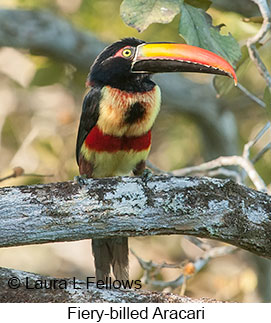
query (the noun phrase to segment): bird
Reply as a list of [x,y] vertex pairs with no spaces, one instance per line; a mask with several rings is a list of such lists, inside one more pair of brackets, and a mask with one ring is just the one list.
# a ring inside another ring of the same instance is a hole
[[[144,174],[146,161],[151,147],[151,130],[160,109],[161,101],[161,92],[159,86],[150,78],[154,73],[173,72],[192,72],[216,74],[229,76],[237,82],[236,75],[232,66],[223,58],[216,54],[205,49],[190,45],[166,42],[154,42],[150,43],[134,38],[125,38],[115,42],[107,47],[97,56],[90,69],[86,83],[89,89],[83,100],[82,109],[78,131],[76,146],[76,155],[80,176],[86,178],[99,178],[128,175],[132,172],[136,177]],[[92,239],[92,251],[94,258],[96,280],[105,281],[112,271],[117,280],[129,280],[128,269],[128,237],[115,237],[110,238]]]

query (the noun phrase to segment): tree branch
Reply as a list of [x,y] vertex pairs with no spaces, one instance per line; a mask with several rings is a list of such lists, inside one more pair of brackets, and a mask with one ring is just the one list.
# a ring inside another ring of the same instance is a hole
[[[243,152],[242,156],[222,156],[214,160],[195,166],[184,168],[177,170],[172,171],[171,174],[174,175],[183,176],[191,174],[202,173],[202,172],[206,173],[210,176],[214,174],[223,174],[229,177],[235,177],[238,183],[244,183],[244,176],[239,177],[237,171],[230,171],[226,169],[220,168],[223,166],[238,166],[242,168],[247,174],[257,189],[264,192],[268,191],[266,186],[263,180],[257,172],[253,165],[253,161],[250,160],[250,150],[262,137],[270,127],[270,122],[267,122],[265,126],[259,132],[254,139],[251,140],[244,145]],[[268,149],[268,146],[266,146],[263,151],[259,153],[256,157],[262,156]],[[148,161],[147,166],[154,168]],[[157,168],[153,170],[157,171]],[[216,168],[215,173],[213,173]]]
[[[118,303],[142,303],[175,303],[208,302],[218,302],[214,300],[205,298],[194,299],[184,296],[179,296],[169,293],[163,293],[151,292],[143,290],[124,290],[100,289],[90,285],[87,289],[86,281],[75,279],[75,286],[72,279],[61,279],[67,282],[67,288],[59,288],[56,282],[56,288],[46,289],[27,289],[26,286],[33,287],[38,280],[46,281],[48,285],[55,280],[60,281],[60,278],[47,277],[12,269],[0,268],[0,287],[1,291],[0,300],[3,303],[12,303],[16,302],[29,303],[46,303],[51,302],[56,303],[99,303],[103,302]],[[13,289],[8,286],[8,281],[13,277],[20,279],[20,287]],[[65,283],[61,286],[65,287]]]
[[181,176],[197,172],[201,172],[210,170],[218,167],[225,166],[230,166],[237,165],[244,169],[247,173],[251,180],[255,185],[257,189],[262,191],[267,192],[267,189],[265,183],[256,171],[252,163],[247,159],[242,156],[222,156],[214,160],[195,166],[185,168],[173,171],[172,173],[175,175]]
[[22,10],[0,10],[0,46],[5,46],[28,49],[33,53],[46,56],[52,56],[59,60],[68,62],[76,66],[81,69],[85,70],[89,68],[90,64],[105,46],[100,42],[90,33],[77,30],[67,21],[56,17],[48,11]]
[[238,88],[249,98],[254,102],[256,103],[263,108],[267,107],[266,106],[264,102],[265,101],[263,101],[253,94],[247,89],[239,82],[237,85]]
[[247,40],[247,45],[249,53],[251,60],[253,60],[257,67],[259,72],[261,75],[265,80],[269,88],[271,89],[271,76],[262,60],[261,59],[256,47],[256,43],[261,41],[265,36],[271,29],[271,12],[269,7],[269,3],[265,0],[250,0],[257,4],[262,15],[263,19],[263,23],[260,30],[259,31],[256,35],[252,37]]
[[[132,251],[132,252],[137,259],[139,263],[144,271],[144,282],[152,287],[159,288],[169,288],[174,289],[178,288],[184,284],[186,284],[186,281],[191,278],[205,267],[211,259],[227,255],[239,249],[235,247],[226,245],[226,246],[215,247],[205,251],[200,257],[194,261],[189,262],[179,266],[174,265],[162,264],[156,264],[151,261],[145,261],[138,256]],[[162,268],[181,268],[182,271],[181,275],[172,281],[164,281],[155,279],[154,277],[159,274]]]
[[187,178],[168,176],[154,176],[147,182],[141,178],[123,177],[96,179],[90,179],[82,186],[74,182],[65,182],[40,185],[0,188],[0,207],[1,211],[0,226],[0,247],[30,244],[37,244],[58,241],[69,241],[93,238],[100,238],[120,236],[140,236],[174,234],[182,234],[214,239],[226,242],[266,257],[271,257],[271,196],[237,184],[229,180],[222,180],[207,178]]
[[[95,38],[90,32],[85,32],[77,30],[68,22],[55,16],[48,12],[44,11],[10,10],[0,10],[0,46],[7,46],[26,49],[35,54],[50,56],[62,61],[72,64],[83,71],[87,74],[90,66],[96,57],[106,45]],[[219,155],[230,155],[236,153],[236,138],[237,134],[235,121],[233,115],[230,111],[223,111],[221,103],[216,97],[215,91],[208,85],[197,84],[177,74],[175,75],[168,75],[156,76],[157,83],[161,86],[163,94],[163,105],[175,111],[189,114],[195,118],[202,129],[202,133],[208,146],[204,152],[210,151],[208,158],[213,158]]]

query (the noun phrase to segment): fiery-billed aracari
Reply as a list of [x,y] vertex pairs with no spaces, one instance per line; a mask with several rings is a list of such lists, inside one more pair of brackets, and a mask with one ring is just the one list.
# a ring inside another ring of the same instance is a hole
[[[149,43],[133,38],[127,38],[116,42],[104,49],[96,59],[91,67],[87,82],[90,88],[84,99],[77,140],[76,153],[80,174],[90,178],[107,177],[127,174],[132,171],[135,175],[139,175],[144,171],[145,165],[151,146],[151,130],[160,108],[160,89],[150,78],[153,73],[162,72],[195,72],[228,75],[236,80],[236,75],[231,65],[221,57],[209,51],[196,47],[183,44],[169,43]],[[109,239],[92,239],[92,247],[95,261],[96,279],[104,280],[110,273],[112,267],[116,279],[128,279],[128,238],[111,238]]]

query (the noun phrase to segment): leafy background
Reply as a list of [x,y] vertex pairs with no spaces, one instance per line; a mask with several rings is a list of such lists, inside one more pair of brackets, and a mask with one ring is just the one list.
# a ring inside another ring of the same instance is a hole
[[[70,65],[47,57],[35,55],[26,50],[16,50],[12,48],[0,48],[0,177],[9,175],[14,166],[22,166],[27,173],[52,174],[53,177],[42,178],[32,177],[21,177],[0,183],[1,186],[30,184],[44,182],[69,180],[78,174],[74,150],[82,99],[85,92],[84,84],[88,71],[82,72]],[[223,36],[218,36],[218,28],[202,29],[197,34],[184,23],[194,18],[210,23],[209,18],[201,11],[192,6],[201,3],[206,10],[211,1],[167,1],[166,17],[160,15],[152,8],[153,18],[146,14],[140,22],[131,14],[136,9],[131,7],[131,2],[136,6],[137,1],[121,1],[99,0],[75,0],[71,1],[59,0],[2,0],[0,6],[4,8],[45,9],[65,18],[79,28],[92,31],[102,41],[109,43],[123,37],[134,36],[149,41],[171,41],[182,42],[184,38],[188,43],[192,40],[203,46],[208,32],[213,39],[220,39],[215,45],[225,46],[225,38],[230,52],[225,54],[232,61],[236,61],[240,55],[234,39],[243,46],[247,38],[254,35],[261,25],[242,22],[242,16],[235,12],[225,12],[217,7],[208,9],[208,13],[213,19],[213,26],[227,24],[220,29]],[[259,288],[260,274],[254,259],[247,252],[241,251],[237,254],[215,259],[201,272],[188,282],[186,295],[194,297],[213,297],[217,299],[246,302],[251,301],[261,301],[268,285]],[[47,244],[0,249],[0,266],[9,267],[59,277],[75,276],[81,278],[94,274],[89,241],[78,242]],[[199,124],[188,114],[170,113],[163,107],[154,128],[152,153],[149,159],[163,170],[169,170],[202,163],[209,154],[201,136]],[[245,97],[224,78],[216,78],[215,83],[222,97],[223,107],[233,112],[238,124],[238,140],[236,144],[240,152],[245,143],[254,136],[266,122],[267,116],[265,111]],[[151,237],[130,239],[133,250],[143,259],[158,262],[179,263],[186,259],[193,259],[201,254],[197,248],[178,235],[168,237]],[[242,58],[238,72],[239,81],[258,96],[262,98],[265,85],[243,47]],[[256,165],[257,171],[269,184],[271,171],[271,155],[269,151]],[[132,254],[130,260],[131,278],[140,278],[143,272]],[[197,83],[208,84],[212,81],[212,76],[187,74],[186,77]],[[159,277],[165,280],[173,279],[180,273],[178,269],[163,269]],[[259,50],[270,70],[270,43]],[[133,28],[126,25],[124,21],[141,30],[141,35]],[[266,136],[260,145],[264,145],[269,141]],[[181,20],[179,12],[180,4],[182,5]],[[148,1],[154,3],[159,7],[159,1]],[[266,98],[270,100],[270,94],[266,93]],[[166,2],[161,0],[164,6]]]

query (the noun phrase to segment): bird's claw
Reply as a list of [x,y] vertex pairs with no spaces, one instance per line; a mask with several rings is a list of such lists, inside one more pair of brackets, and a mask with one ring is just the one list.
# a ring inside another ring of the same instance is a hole
[[151,179],[151,178],[153,175],[152,171],[146,168],[141,175],[142,178],[144,182],[146,182]]
[[79,175],[81,176],[76,176],[74,177],[74,181],[76,182],[81,186],[87,185],[88,183],[88,181],[86,175]]

